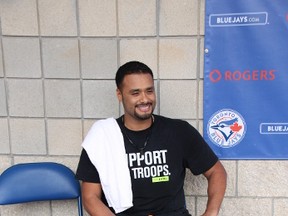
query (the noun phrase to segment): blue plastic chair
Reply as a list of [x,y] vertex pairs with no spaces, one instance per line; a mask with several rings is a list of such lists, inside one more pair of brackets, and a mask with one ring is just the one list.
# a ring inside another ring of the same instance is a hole
[[82,216],[83,214],[80,184],[76,178],[72,170],[61,164],[50,162],[43,162],[39,163],[30,163],[18,164],[10,167],[3,172],[0,177],[0,205],[15,204],[37,201],[59,200],[76,199],[78,200],[78,215]]

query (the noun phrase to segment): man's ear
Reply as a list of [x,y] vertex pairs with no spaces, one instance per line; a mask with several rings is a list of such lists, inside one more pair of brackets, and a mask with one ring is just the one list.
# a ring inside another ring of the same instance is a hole
[[119,102],[122,102],[122,94],[120,90],[120,89],[117,88],[116,90],[116,94]]

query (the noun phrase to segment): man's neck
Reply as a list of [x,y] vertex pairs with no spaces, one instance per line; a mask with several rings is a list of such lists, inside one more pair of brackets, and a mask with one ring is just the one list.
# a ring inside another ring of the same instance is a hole
[[139,120],[132,118],[130,118],[124,115],[122,119],[123,123],[125,127],[131,130],[136,131],[144,130],[148,128],[153,124],[154,118],[152,115],[151,118],[144,120]]

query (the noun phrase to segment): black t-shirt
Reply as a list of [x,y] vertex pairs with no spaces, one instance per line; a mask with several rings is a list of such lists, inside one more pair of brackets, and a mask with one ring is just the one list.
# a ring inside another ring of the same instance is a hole
[[[164,213],[183,208],[185,205],[185,200],[183,188],[186,168],[190,169],[194,175],[201,174],[210,169],[218,160],[217,156],[213,152],[196,129],[186,122],[181,120],[170,119],[162,116],[154,115],[154,122],[151,127],[143,131],[131,131],[124,127],[121,118],[116,119],[123,133],[125,146],[132,183],[133,201],[133,207],[125,211],[129,214],[145,213]],[[97,170],[91,162],[85,150],[83,150],[80,159],[76,175],[79,180],[90,182],[100,183],[99,176]],[[145,147],[142,153],[138,149]],[[143,144],[147,141],[146,146]]]

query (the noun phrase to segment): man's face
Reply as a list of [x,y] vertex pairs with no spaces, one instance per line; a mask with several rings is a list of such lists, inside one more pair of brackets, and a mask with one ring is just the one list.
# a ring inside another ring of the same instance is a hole
[[150,118],[154,110],[156,103],[156,99],[153,79],[150,74],[131,74],[125,76],[122,84],[121,89],[117,89],[117,96],[119,100],[123,105],[125,113],[125,118],[129,119],[140,120],[146,120]]

